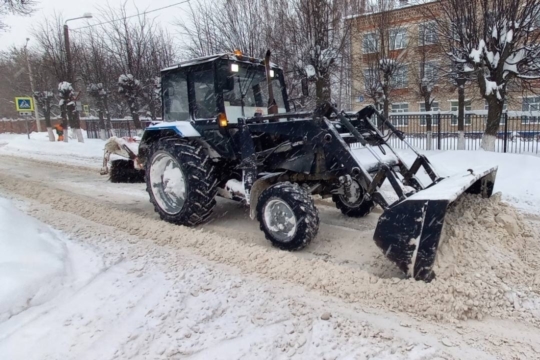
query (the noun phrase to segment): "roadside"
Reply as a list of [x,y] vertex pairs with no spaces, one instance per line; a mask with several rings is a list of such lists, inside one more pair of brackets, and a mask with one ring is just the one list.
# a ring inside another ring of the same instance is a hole
[[[513,358],[517,353],[522,358],[533,358],[538,351],[540,334],[537,327],[517,319],[507,320],[489,316],[480,321],[456,321],[449,318],[426,317],[426,306],[442,310],[451,304],[432,299],[441,288],[398,278],[394,275],[374,272],[377,266],[386,267],[382,254],[377,257],[364,256],[361,250],[373,243],[369,236],[372,220],[347,224],[334,208],[323,209],[325,226],[343,222],[328,232],[325,242],[332,244],[346,232],[352,235],[338,252],[349,254],[350,262],[331,255],[325,248],[310,247],[306,253],[285,253],[251,240],[263,238],[245,226],[243,210],[231,202],[220,202],[221,210],[233,212],[232,218],[225,213],[222,226],[203,231],[174,226],[161,221],[153,214],[140,184],[124,185],[112,184],[88,170],[5,157],[0,160],[0,188],[5,195],[24,200],[33,216],[63,231],[75,241],[90,246],[101,256],[109,255],[113,264],[130,263],[123,276],[115,266],[109,265],[116,277],[107,275],[87,294],[98,310],[75,307],[77,315],[84,318],[73,331],[55,320],[70,306],[58,302],[58,312],[48,312],[40,326],[50,354],[63,354],[66,348],[76,349],[74,358],[146,357],[145,352],[155,357],[181,357],[173,352],[186,346],[200,358],[239,358],[286,358],[352,358],[356,355],[383,359],[462,358]],[[194,322],[204,336],[191,329],[187,338],[166,327],[170,318],[172,324],[190,324],[189,317],[204,311],[216,314]],[[139,308],[131,303],[146,304],[147,300],[139,300],[139,291],[156,295],[157,299],[148,300],[148,308],[164,309],[152,318],[129,315]],[[16,331],[0,342],[0,349],[35,331]],[[69,340],[60,345],[43,333],[66,333]],[[143,291],[130,289],[142,278],[151,277]],[[435,293],[423,292],[424,299],[418,297],[418,287],[432,288]],[[240,328],[234,335],[223,335],[219,329]],[[366,241],[353,236],[365,225]],[[208,301],[221,298],[219,309],[214,311]],[[114,296],[107,296],[109,286],[113,290],[119,286],[121,290]],[[120,349],[116,356],[98,349]],[[320,319],[326,311],[332,315],[329,321]],[[209,272],[210,280],[193,273]],[[221,284],[242,283],[224,290]],[[209,298],[201,306],[201,294],[207,294]],[[221,229],[228,227],[232,233],[222,233]],[[125,192],[115,193],[116,185]],[[89,296],[103,290],[104,295]],[[143,326],[141,330],[122,331]],[[94,329],[92,322],[103,324]],[[285,320],[275,322],[285,313]],[[151,326],[156,320],[160,325]]]

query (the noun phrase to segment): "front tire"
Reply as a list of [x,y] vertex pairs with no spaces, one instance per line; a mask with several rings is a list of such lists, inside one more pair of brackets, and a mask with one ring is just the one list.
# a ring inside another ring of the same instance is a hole
[[211,214],[216,203],[215,199],[218,184],[215,168],[206,152],[199,144],[176,138],[165,138],[159,140],[153,147],[146,163],[146,181],[148,194],[156,212],[160,215],[161,219],[178,225],[195,226],[205,221]]
[[318,212],[310,195],[303,189],[299,185],[286,182],[276,184],[263,191],[258,200],[257,207],[257,217],[260,224],[260,229],[265,233],[265,237],[275,246],[283,250],[295,251],[300,250],[305,247],[314,239],[318,232],[319,224]]
[[345,215],[349,217],[357,218],[361,218],[366,216],[371,213],[376,204],[371,200],[367,200],[364,198],[365,192],[363,188],[357,182],[353,180],[351,187],[353,194],[352,198],[347,198],[347,196],[339,194],[334,194],[332,197],[333,202],[335,203],[337,208]]

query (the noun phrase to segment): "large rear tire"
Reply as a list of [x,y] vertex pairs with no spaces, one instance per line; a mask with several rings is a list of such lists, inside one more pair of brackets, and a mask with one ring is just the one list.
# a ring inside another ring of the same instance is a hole
[[332,199],[338,209],[345,215],[349,217],[360,218],[364,217],[371,213],[376,204],[371,200],[366,200],[364,197],[365,192],[361,186],[357,182],[353,180],[351,190],[354,194],[351,198],[347,198],[347,196],[339,194],[332,195]]
[[310,195],[298,185],[286,182],[273,185],[263,191],[258,200],[257,207],[257,215],[261,230],[265,233],[265,237],[272,242],[273,245],[283,250],[295,251],[300,250],[308,245],[318,233],[319,223],[318,212]]
[[147,191],[150,197],[150,201],[154,206],[155,210],[163,220],[179,225],[194,226],[202,223],[210,216],[216,203],[215,198],[217,191],[218,182],[214,165],[202,146],[196,143],[173,137],[160,139],[153,147],[146,163],[146,177]]

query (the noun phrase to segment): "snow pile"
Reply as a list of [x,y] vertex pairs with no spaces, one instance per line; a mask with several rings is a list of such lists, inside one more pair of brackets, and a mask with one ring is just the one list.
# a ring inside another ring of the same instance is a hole
[[[540,243],[534,232],[515,209],[500,201],[500,194],[496,194],[489,199],[483,199],[477,196],[465,195],[450,207],[445,222],[444,232],[440,245],[435,270],[439,283],[449,287],[434,299],[441,301],[452,300],[452,307],[449,311],[461,311],[461,318],[481,319],[486,315],[504,318],[516,315],[523,317],[529,316],[540,320],[540,253]],[[462,301],[454,301],[458,296]]]
[[15,209],[8,200],[0,198],[0,323],[30,307],[39,305],[54,297],[62,286],[68,270],[67,262],[67,250],[65,244],[45,225]]

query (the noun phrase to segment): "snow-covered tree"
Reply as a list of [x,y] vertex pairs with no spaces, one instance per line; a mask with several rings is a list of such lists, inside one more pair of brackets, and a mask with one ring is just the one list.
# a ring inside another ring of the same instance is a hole
[[476,80],[481,95],[488,103],[488,113],[486,127],[482,142],[482,149],[495,151],[495,142],[504,105],[507,97],[509,84],[514,81],[520,82],[524,87],[540,78],[540,3],[536,0],[470,0],[466,1],[456,0],[442,0],[433,12],[433,18],[437,25],[446,51],[454,63],[461,64],[463,71],[471,73]]
[[100,133],[100,138],[105,141],[108,137],[108,131],[112,131],[111,120],[110,113],[108,107],[108,97],[109,93],[104,89],[103,84],[99,83],[95,84],[96,83],[87,85],[87,92],[94,100],[97,105],[98,109],[98,113]]
[[332,72],[343,50],[346,46],[346,40],[349,33],[349,24],[343,21],[344,11],[344,3],[339,0],[298,0],[294,6],[294,13],[289,19],[289,26],[292,30],[291,41],[296,49],[296,64],[297,72],[304,73],[306,77],[315,82],[315,96],[318,103],[332,100]]
[[147,80],[144,89],[145,104],[146,115],[150,117],[152,120],[156,120],[157,118],[161,116],[161,77],[154,77]]
[[134,78],[133,74],[123,74],[119,76],[118,85],[118,92],[123,95],[128,106],[136,129],[142,129],[139,113],[140,109],[139,101],[143,93],[143,89],[140,81]]
[[49,138],[50,141],[54,142],[55,138],[53,133],[51,119],[51,101],[53,100],[54,96],[53,92],[47,91],[37,91],[33,93],[36,100],[37,104],[43,115]]
[[59,105],[61,109],[64,130],[66,133],[64,137],[64,141],[67,142],[69,137],[67,131],[69,125],[76,136],[79,142],[85,142],[80,127],[80,122],[79,113],[76,105],[77,95],[74,91],[72,84],[68,82],[64,81],[58,84],[58,89],[60,100]]
[[367,96],[373,101],[375,105],[381,107],[383,114],[387,117],[390,111],[390,107],[394,90],[408,86],[409,74],[409,69],[407,65],[408,41],[407,34],[402,27],[392,25],[391,20],[391,11],[397,6],[393,0],[380,0],[371,5],[370,11],[374,14],[370,17],[372,32],[364,33],[361,40],[362,48],[362,69],[355,69],[356,74],[360,77],[364,85],[364,90]]

